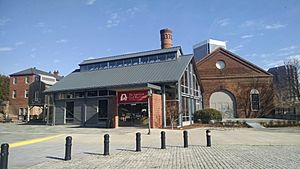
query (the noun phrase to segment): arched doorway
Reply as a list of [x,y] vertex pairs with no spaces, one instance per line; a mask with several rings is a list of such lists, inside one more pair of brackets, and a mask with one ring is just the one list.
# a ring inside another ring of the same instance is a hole
[[220,111],[223,112],[223,119],[234,118],[236,113],[236,104],[235,97],[230,93],[226,91],[217,91],[219,92],[215,92],[210,96],[209,105],[210,103],[210,108],[212,108]]

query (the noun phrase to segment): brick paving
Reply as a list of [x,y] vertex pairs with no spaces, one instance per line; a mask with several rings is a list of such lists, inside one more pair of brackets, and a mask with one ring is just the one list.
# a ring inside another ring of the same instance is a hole
[[167,150],[162,150],[156,147],[142,147],[142,152],[135,152],[134,150],[118,149],[118,151],[109,156],[100,155],[96,153],[93,155],[92,153],[86,154],[77,158],[76,157],[70,161],[65,161],[54,159],[38,165],[31,167],[31,169],[49,168],[50,169],[63,169],[67,168],[71,169],[78,168],[84,169],[101,168],[113,169],[120,168],[137,168],[141,169],[146,168],[183,169],[214,168],[219,169],[224,168],[228,169],[233,168],[242,168],[257,169],[261,168],[288,169],[300,169],[300,145],[290,145],[276,146],[260,145],[256,146],[250,145],[218,145],[210,147],[195,145],[190,145],[187,149],[179,146],[167,146]]

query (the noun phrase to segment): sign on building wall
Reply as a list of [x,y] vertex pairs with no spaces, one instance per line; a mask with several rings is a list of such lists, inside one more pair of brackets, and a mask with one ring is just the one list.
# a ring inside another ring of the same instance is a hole
[[147,90],[145,91],[138,91],[130,92],[132,91],[126,92],[118,92],[118,103],[124,103],[141,102],[147,102],[148,100],[148,92]]

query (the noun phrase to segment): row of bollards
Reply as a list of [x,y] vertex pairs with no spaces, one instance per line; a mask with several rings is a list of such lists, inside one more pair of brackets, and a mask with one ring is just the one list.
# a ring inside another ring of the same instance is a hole
[[[1,145],[0,167],[0,169],[7,169],[8,167],[8,160],[9,148],[9,144],[6,143]],[[71,152],[72,142],[72,138],[71,136],[67,136],[66,138],[65,151],[65,161],[71,160]],[[105,134],[104,137],[104,155],[109,155],[109,134]],[[142,133],[138,132],[136,134],[136,151],[139,152],[141,151],[141,134]],[[166,135],[165,131],[161,131],[161,149],[166,149]],[[211,134],[210,130],[206,130],[206,133],[207,147],[211,147]],[[188,133],[187,131],[183,131],[184,148],[187,148],[188,146]]]

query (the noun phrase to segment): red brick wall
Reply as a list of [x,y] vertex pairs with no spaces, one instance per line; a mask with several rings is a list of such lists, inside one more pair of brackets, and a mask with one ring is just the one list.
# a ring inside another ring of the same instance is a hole
[[[9,94],[10,102],[10,116],[17,116],[18,114],[19,108],[27,108],[28,104],[28,98],[25,98],[25,90],[27,90],[29,89],[29,85],[34,81],[35,76],[33,75],[29,75],[27,76],[16,76],[10,77],[10,96]],[[16,90],[17,95],[15,99],[12,98],[12,95],[14,90]],[[29,77],[29,82],[27,85],[25,82],[25,78],[28,77]],[[15,84],[13,84],[13,79],[15,78],[17,79],[17,83]]]
[[119,120],[118,111],[118,105],[119,107],[117,100],[117,96],[114,96],[111,101],[113,102],[111,103],[112,113],[111,111],[112,114],[113,128],[117,128],[119,124],[118,125]]
[[[223,48],[222,50],[218,49],[210,55],[197,63],[197,67],[203,89],[204,108],[209,108],[209,101],[210,97],[214,92],[221,91],[227,91],[231,93],[235,98],[237,104],[236,105],[237,117],[244,117],[250,115],[247,117],[256,117],[263,113],[269,113],[266,109],[267,107],[270,108],[270,101],[267,100],[267,94],[271,96],[273,92],[272,85],[272,75],[265,72],[257,67],[246,62],[234,56],[227,52]],[[248,100],[250,104],[250,99],[244,96],[250,96],[250,92],[253,88],[257,89],[260,93],[261,103],[261,107],[264,108],[263,112],[251,112],[250,106],[242,103]],[[220,70],[216,68],[216,62],[219,60],[223,60],[226,65],[224,69]]]
[[151,111],[150,118],[151,128],[162,128],[162,100],[161,95],[157,94],[153,94],[151,97],[150,106],[151,104]]

